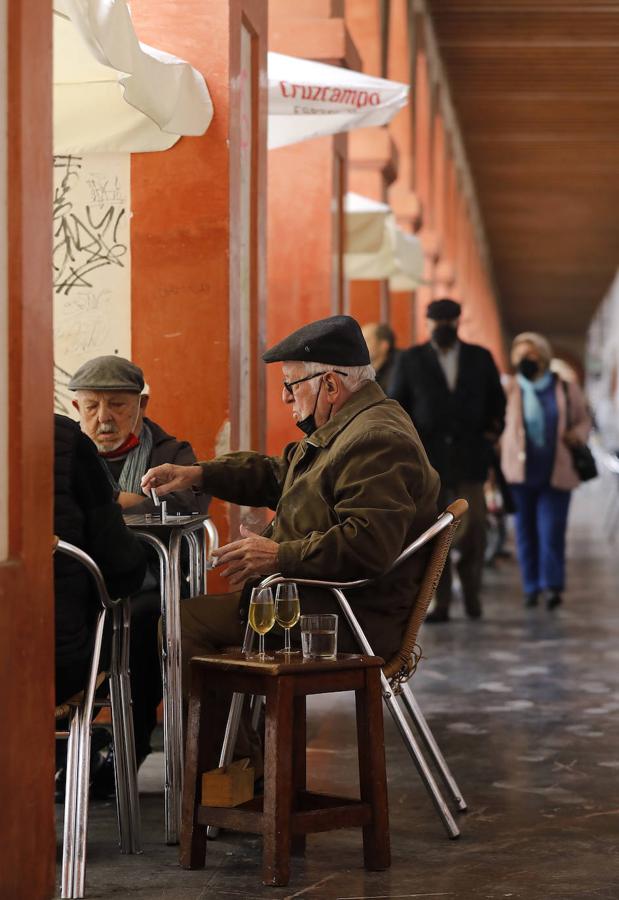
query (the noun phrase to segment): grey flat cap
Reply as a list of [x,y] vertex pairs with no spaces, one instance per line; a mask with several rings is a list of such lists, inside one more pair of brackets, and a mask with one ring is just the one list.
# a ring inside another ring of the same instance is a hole
[[118,391],[141,393],[144,388],[144,378],[142,370],[136,365],[130,361],[121,357],[112,355],[98,357],[86,362],[75,372],[68,385],[69,390]]

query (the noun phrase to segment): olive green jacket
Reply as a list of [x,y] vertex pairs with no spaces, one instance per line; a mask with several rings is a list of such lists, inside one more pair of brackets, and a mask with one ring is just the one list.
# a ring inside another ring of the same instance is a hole
[[[202,464],[205,492],[240,505],[265,506],[276,511],[267,535],[279,544],[278,570],[287,577],[347,581],[366,578],[376,579],[372,585],[347,595],[376,654],[388,657],[397,650],[427,555],[416,556],[389,575],[381,577],[402,550],[435,520],[439,478],[430,464],[410,418],[397,402],[388,399],[376,383],[368,382],[325,424],[304,440],[287,445],[281,457],[271,457],[252,452],[235,452]],[[327,590],[302,589],[301,600],[302,612],[338,612],[337,601]],[[340,617],[339,649],[358,650]]]

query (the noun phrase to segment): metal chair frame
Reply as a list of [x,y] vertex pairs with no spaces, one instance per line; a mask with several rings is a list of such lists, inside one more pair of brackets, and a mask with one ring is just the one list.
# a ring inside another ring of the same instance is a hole
[[[434,542],[422,582],[413,606],[400,650],[384,666],[381,675],[383,698],[451,840],[457,838],[460,831],[447,805],[398,701],[399,695],[425,747],[445,784],[458,812],[466,812],[467,805],[414,696],[406,682],[414,672],[414,666],[410,665],[411,650],[443,569],[455,531],[468,506],[465,500],[456,500],[438,517],[437,521],[402,552],[385,574],[391,572],[428,544]],[[336,582],[285,577],[276,574],[263,579],[260,585],[264,587],[287,583],[325,588],[332,592],[363,652],[370,655],[375,654],[343,591],[354,590],[371,584],[371,579],[361,579],[350,582]],[[244,695],[234,694],[232,700],[220,758],[220,766],[228,765],[232,759],[238,731]],[[243,649],[251,649],[253,634],[248,624]],[[209,828],[208,833],[211,838],[217,836],[217,829]],[[256,703],[253,718],[257,720]]]
[[[100,569],[91,557],[80,548],[62,540],[57,540],[54,549],[80,562],[88,571],[94,582],[101,604],[97,619],[88,682],[82,694],[68,701],[70,721],[68,732],[56,732],[56,737],[68,737],[66,772],[61,893],[61,898],[84,898],[92,719],[95,707],[110,705],[112,719],[117,811],[121,853],[141,853],[141,829],[129,675],[129,638],[130,614],[128,602],[122,599],[110,600]],[[110,686],[110,701],[95,701],[105,623],[109,616],[112,622],[112,642],[109,678]]]

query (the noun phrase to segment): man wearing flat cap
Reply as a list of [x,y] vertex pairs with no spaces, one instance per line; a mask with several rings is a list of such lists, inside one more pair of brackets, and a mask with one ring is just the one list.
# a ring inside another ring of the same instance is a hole
[[[482,615],[480,596],[486,536],[486,514],[484,486],[493,457],[493,447],[504,428],[505,398],[496,366],[490,352],[485,348],[459,340],[457,332],[461,313],[461,304],[447,298],[430,302],[426,312],[430,341],[400,353],[389,394],[401,403],[414,423],[431,462],[441,477],[440,507],[446,506],[458,496],[468,500],[469,509],[456,536],[456,544],[460,553],[458,568],[467,615],[474,620]],[[452,589],[451,563],[449,559],[437,590],[435,610],[425,618],[430,622],[448,621]]]
[[[424,555],[413,557],[393,575],[383,575],[403,549],[436,519],[439,482],[407,414],[377,386],[359,323],[347,316],[335,316],[302,327],[263,355],[266,363],[282,363],[282,398],[304,436],[286,447],[279,458],[251,452],[234,452],[193,467],[163,466],[150,470],[143,481],[144,489],[155,487],[162,497],[169,491],[193,486],[233,503],[274,509],[275,516],[264,536],[255,535],[241,528],[241,538],[217,550],[217,561],[235,594],[192,598],[181,606],[185,684],[190,656],[241,642],[248,604],[248,586],[267,575],[280,571],[285,577],[335,580],[376,579],[371,588],[356,591],[350,599],[376,653],[388,658],[398,648],[425,561]],[[300,588],[302,612],[338,612],[331,593],[312,588]],[[342,621],[338,649],[351,652],[359,649]],[[223,715],[218,727],[223,727],[227,708],[222,703]]]
[[[143,393],[145,384],[142,370],[132,362],[119,356],[101,356],[84,363],[75,373],[69,383],[69,389],[75,392],[73,404],[79,415],[81,429],[94,442],[114,491],[115,498],[125,511],[133,513],[152,513],[156,509],[152,499],[144,496],[140,486],[141,480],[148,468],[165,462],[191,466],[197,460],[191,445],[168,434],[157,424],[144,415],[149,398]],[[156,711],[162,695],[157,629],[160,612],[160,597],[158,583],[158,564],[151,551],[152,559],[141,591],[131,599],[132,613],[130,660],[136,754],[139,763],[150,751],[150,736],[156,724]],[[189,514],[194,511],[207,512],[209,498],[188,489],[170,495],[168,507],[171,513]],[[102,796],[114,790],[112,756],[106,770],[98,773],[94,790]]]

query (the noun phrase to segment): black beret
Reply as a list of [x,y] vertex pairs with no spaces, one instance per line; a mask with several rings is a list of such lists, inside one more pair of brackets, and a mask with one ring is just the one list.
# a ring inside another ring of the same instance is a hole
[[426,312],[426,317],[433,320],[450,320],[458,318],[461,313],[461,305],[453,300],[446,298],[433,301],[428,305]]
[[349,316],[332,316],[306,325],[297,330],[263,354],[263,360],[267,363],[293,361],[314,362],[344,366],[364,366],[370,364],[369,352],[360,327],[356,320]]
[[135,364],[122,357],[110,355],[98,357],[84,363],[74,374],[68,384],[69,390],[118,391],[141,393],[144,388],[144,379],[142,370]]

